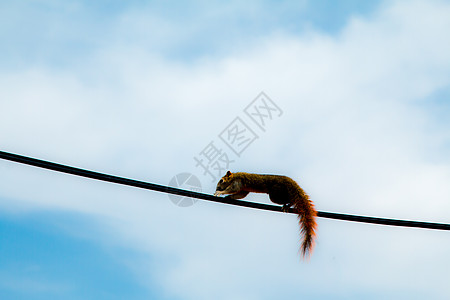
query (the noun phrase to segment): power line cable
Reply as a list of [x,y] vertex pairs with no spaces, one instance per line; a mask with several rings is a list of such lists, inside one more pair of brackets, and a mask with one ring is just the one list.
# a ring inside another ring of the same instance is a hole
[[[152,183],[125,178],[87,170],[24,156],[0,151],[0,159],[3,159],[50,170],[88,178],[118,184],[129,186],[187,197],[228,204],[258,209],[278,212],[282,212],[282,207],[278,206],[232,199],[225,197],[218,197],[211,195]],[[368,223],[384,225],[410,227],[443,230],[450,230],[450,224],[414,221],[373,217],[327,212],[318,211],[317,217],[341,220]],[[287,212],[297,214],[291,207]]]

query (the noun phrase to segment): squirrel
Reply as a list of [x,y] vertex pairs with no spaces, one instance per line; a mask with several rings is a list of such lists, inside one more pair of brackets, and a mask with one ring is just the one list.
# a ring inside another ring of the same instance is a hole
[[277,204],[283,205],[283,211],[287,212],[292,205],[298,215],[300,226],[301,235],[303,239],[300,250],[303,257],[309,256],[314,245],[315,232],[317,225],[315,218],[317,213],[312,202],[309,197],[301,187],[290,177],[277,175],[268,175],[240,172],[232,173],[229,171],[218,182],[214,196],[223,195],[231,199],[241,199],[247,196],[250,192],[261,193],[267,193],[271,201]]

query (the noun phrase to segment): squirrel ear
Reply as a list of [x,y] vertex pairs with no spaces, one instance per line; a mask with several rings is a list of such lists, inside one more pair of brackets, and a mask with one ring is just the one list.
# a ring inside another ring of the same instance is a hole
[[228,170],[225,176],[228,177],[232,175],[233,174],[229,171]]

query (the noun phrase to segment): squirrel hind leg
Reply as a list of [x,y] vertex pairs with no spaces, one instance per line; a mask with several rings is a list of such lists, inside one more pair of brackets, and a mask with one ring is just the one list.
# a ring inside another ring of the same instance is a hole
[[291,203],[290,202],[289,195],[286,195],[278,193],[269,193],[269,197],[272,202],[278,204],[283,205],[287,205],[291,206],[293,204]]
[[282,208],[282,212],[287,213],[288,213],[290,208],[292,205],[293,204],[287,203],[283,205]]
[[282,212],[288,213],[290,208],[293,204],[289,201],[289,196],[287,195],[278,194],[270,193],[269,196],[270,200],[274,203],[282,205]]

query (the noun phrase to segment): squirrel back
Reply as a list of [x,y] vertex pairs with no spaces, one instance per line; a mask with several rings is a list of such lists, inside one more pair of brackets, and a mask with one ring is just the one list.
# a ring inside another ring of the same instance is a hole
[[257,174],[241,172],[231,173],[229,170],[219,181],[217,185],[215,195],[227,195],[233,199],[242,199],[251,192],[260,193],[267,193],[271,201],[277,204],[283,205],[283,210],[285,211],[292,206],[298,215],[300,227],[301,235],[303,239],[300,250],[303,256],[309,256],[314,245],[315,231],[317,226],[315,218],[317,213],[309,197],[301,187],[292,179],[286,176]]

